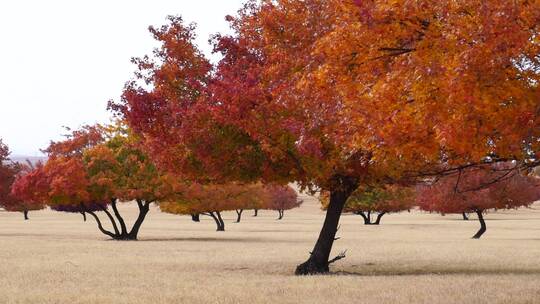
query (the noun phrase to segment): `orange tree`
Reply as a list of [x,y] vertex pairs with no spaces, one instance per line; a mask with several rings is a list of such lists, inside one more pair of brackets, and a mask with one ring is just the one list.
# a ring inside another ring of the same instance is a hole
[[235,210],[237,214],[237,218],[236,223],[240,222],[243,210],[253,208],[254,205],[263,205],[262,201],[266,198],[261,185],[246,185],[233,183],[220,185],[216,184],[185,184],[176,188],[174,196],[175,199],[168,202],[162,202],[158,205],[162,211],[167,213],[185,215],[205,215],[213,218],[217,226],[217,231],[225,231],[225,223],[222,217],[222,212]]
[[[476,213],[480,224],[480,229],[473,237],[473,239],[480,239],[487,229],[483,214],[490,210],[505,209],[515,209],[528,206],[540,199],[540,181],[537,177],[527,176],[507,170],[513,166],[509,164],[497,164],[499,165],[482,168],[474,168],[464,171],[461,175],[445,177],[430,185],[419,185],[417,198],[418,204],[422,210],[444,214],[451,213]],[[479,187],[484,184],[488,186]]]
[[[358,188],[348,199],[344,208],[344,212],[350,212],[362,216],[365,225],[379,225],[383,216],[389,213],[395,213],[404,211],[408,211],[416,205],[414,188],[410,187],[405,187],[394,185],[387,185],[383,186],[363,186]],[[321,194],[321,201],[325,211],[329,202],[328,193]],[[376,216],[375,221],[371,216]]]
[[[330,264],[344,256],[329,259],[342,210],[349,196],[361,185],[373,183],[414,182],[417,178],[458,173],[462,169],[486,163],[514,160],[516,169],[537,164],[539,121],[539,42],[540,6],[537,2],[496,0],[487,2],[453,1],[365,1],[279,0],[274,1],[249,1],[236,18],[228,17],[234,32],[231,36],[215,36],[215,50],[224,55],[214,70],[193,43],[194,28],[183,24],[181,18],[171,18],[169,25],[150,29],[161,45],[154,58],[146,57],[135,61],[139,68],[136,79],[127,86],[120,103],[111,105],[143,139],[146,151],[164,169],[181,171],[200,179],[228,181],[298,182],[303,188],[327,190],[330,196],[326,217],[318,239],[307,261],[297,267],[296,274],[328,273]],[[138,85],[142,81],[152,86]]]
[[[107,127],[95,126],[76,131],[63,142],[53,143],[47,151],[49,155],[49,160],[45,166],[45,170],[49,179],[48,201],[52,208],[59,211],[88,213],[96,220],[99,230],[106,235],[116,240],[136,240],[141,226],[145,219],[151,204],[169,195],[173,190],[170,177],[160,173],[143,152],[137,148],[137,140],[126,130],[121,127]],[[131,229],[128,228],[117,206],[118,202],[132,202],[136,202],[139,210],[139,214]],[[95,211],[101,211],[105,213],[111,224],[113,230],[106,230]]]

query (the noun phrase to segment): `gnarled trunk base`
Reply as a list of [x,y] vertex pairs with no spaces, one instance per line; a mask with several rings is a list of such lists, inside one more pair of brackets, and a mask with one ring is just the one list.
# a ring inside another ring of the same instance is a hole
[[340,218],[344,205],[351,194],[357,187],[357,181],[352,178],[337,176],[334,180],[335,184],[334,189],[330,191],[330,201],[327,210],[325,220],[318,239],[307,261],[297,266],[295,273],[297,275],[311,275],[324,274],[329,272],[329,265],[345,257],[345,252],[331,260],[329,258],[338,228]]

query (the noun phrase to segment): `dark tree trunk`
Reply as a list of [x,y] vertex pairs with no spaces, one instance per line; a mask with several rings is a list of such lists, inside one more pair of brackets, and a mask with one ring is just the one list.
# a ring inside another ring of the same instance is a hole
[[198,214],[191,214],[192,220],[194,222],[200,222],[200,215]]
[[24,216],[24,220],[29,220],[28,214],[28,210],[24,210],[23,212]]
[[86,212],[82,211],[84,212],[80,212],[83,217],[84,222],[86,222],[87,221]]
[[216,213],[217,218],[219,221],[218,227],[217,231],[225,231],[225,224],[221,216],[221,214],[218,210]]
[[244,210],[242,209],[238,210],[236,210],[237,216],[237,218],[236,223],[240,223],[242,214]]
[[344,257],[343,254],[330,261],[329,258],[336,235],[342,210],[347,200],[351,194],[357,187],[357,181],[350,178],[340,177],[336,177],[337,185],[334,185],[334,189],[330,191],[330,200],[325,219],[321,232],[308,260],[296,268],[296,275],[310,275],[323,274],[329,272],[329,265],[334,262]]
[[118,209],[117,206],[117,199],[113,198],[111,201],[111,206],[115,215],[115,216],[118,220],[121,229],[121,233],[122,235],[126,235],[128,234],[126,225],[124,220],[120,214]]
[[[107,216],[111,222],[114,232],[109,231],[104,228],[98,216],[93,211],[89,211],[84,209],[84,205],[80,204],[84,211],[82,213],[85,220],[86,218],[85,212],[94,217],[97,223],[99,230],[104,234],[110,237],[115,240],[124,241],[137,240],[138,235],[140,228],[146,217],[149,211],[149,207],[151,202],[146,202],[142,200],[137,200],[137,204],[139,208],[139,212],[138,217],[135,222],[130,232],[128,232],[126,227],[125,222],[119,212],[116,205],[116,200],[113,200],[111,204],[114,213],[114,217],[107,209],[103,207],[102,210]],[[121,227],[119,231],[116,221],[117,219]]]
[[213,212],[204,213],[204,214],[213,218],[215,222],[217,227],[216,231],[224,231],[225,229],[225,225],[221,217],[220,211],[215,213]]
[[280,209],[278,211],[278,219],[276,220],[282,220],[284,215],[284,210]]
[[98,229],[104,234],[112,238],[113,239],[117,239],[118,235],[111,232],[103,228],[102,224],[98,216],[92,211],[85,211],[89,214],[95,219],[98,226]]
[[468,215],[466,214],[468,213],[463,212],[462,214],[463,220],[468,221],[469,219]]
[[371,221],[370,216],[366,215],[367,214],[362,211],[358,211],[360,212],[356,212],[356,214],[362,216],[365,225],[371,225]]
[[254,211],[254,215],[252,216],[257,217],[258,215],[258,209],[255,209]]
[[146,202],[141,200],[137,200],[137,204],[139,208],[139,214],[131,230],[127,236],[128,237],[123,239],[126,240],[137,240],[138,235],[140,228],[146,217],[149,211],[150,202]]
[[475,211],[478,216],[478,219],[480,223],[481,227],[477,233],[473,236],[473,239],[480,239],[482,235],[486,232],[487,229],[486,224],[483,217],[483,210],[477,210]]
[[386,212],[382,212],[378,214],[377,217],[376,221],[375,221],[374,225],[380,225],[382,217],[386,214]]

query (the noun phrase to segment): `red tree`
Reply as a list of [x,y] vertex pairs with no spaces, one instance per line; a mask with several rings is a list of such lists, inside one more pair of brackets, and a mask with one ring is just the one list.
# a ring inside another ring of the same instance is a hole
[[[486,226],[483,215],[490,210],[505,209],[513,209],[530,205],[540,198],[540,181],[537,177],[526,176],[508,171],[511,166],[504,166],[500,165],[483,168],[476,168],[465,171],[460,175],[443,178],[432,185],[418,186],[417,197],[418,204],[422,210],[444,214],[451,213],[466,213],[473,212],[477,214],[481,225],[480,230],[472,237],[477,240],[486,232]],[[487,184],[490,186],[481,186]]]
[[48,190],[48,184],[42,163],[37,163],[35,167],[28,165],[18,174],[11,186],[11,190],[10,195],[12,198],[11,202],[6,206],[3,206],[9,211],[14,211],[23,212],[25,219],[28,220],[28,212],[34,210],[41,210],[46,207],[45,198],[46,191]]
[[0,138],[0,207],[4,208],[6,211],[15,212],[23,212],[25,220],[28,220],[28,212],[34,210],[40,210],[45,208],[43,202],[34,201],[18,195],[12,191],[14,186],[17,186],[18,181],[26,176],[30,170],[30,166],[13,162],[8,159],[9,153],[8,147],[2,143]]
[[298,196],[296,192],[293,188],[289,186],[273,185],[266,185],[263,190],[265,193],[265,198],[261,209],[274,210],[278,211],[278,220],[283,219],[284,211],[296,208],[300,206],[304,202],[298,199]]

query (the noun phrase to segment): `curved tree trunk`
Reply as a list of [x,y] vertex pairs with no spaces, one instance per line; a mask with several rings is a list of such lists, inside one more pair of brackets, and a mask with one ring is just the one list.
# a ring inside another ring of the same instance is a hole
[[257,217],[258,215],[258,209],[254,209],[254,215],[252,216]]
[[28,213],[29,211],[28,210],[24,210],[23,212],[24,216],[24,220],[29,220]]
[[225,225],[221,216],[220,212],[209,212],[207,213],[203,213],[203,215],[205,215],[209,216],[213,218],[215,222],[217,227],[216,231],[225,231]]
[[382,217],[386,214],[386,212],[382,212],[378,214],[377,217],[376,222],[375,220],[374,225],[380,225]]
[[295,273],[297,275],[308,275],[323,274],[329,272],[329,265],[338,260],[344,258],[344,253],[331,260],[329,258],[335,238],[343,208],[347,200],[351,194],[357,187],[357,181],[351,178],[341,177],[336,177],[337,185],[330,192],[330,200],[323,226],[318,239],[312,251],[308,260],[297,267]]
[[192,220],[194,222],[200,222],[200,215],[198,214],[191,214]]
[[[80,206],[86,211],[81,212],[81,213],[86,221],[86,213],[87,213],[94,217],[98,225],[98,229],[104,234],[110,237],[114,240],[122,241],[126,241],[137,240],[139,231],[149,211],[149,207],[152,202],[146,202],[142,200],[137,200],[137,204],[139,208],[139,213],[137,218],[130,232],[128,232],[126,227],[125,222],[117,209],[116,200],[112,200],[111,205],[114,213],[114,217],[104,206],[102,210],[107,216],[111,222],[114,232],[109,231],[104,228],[98,216],[92,211],[85,210],[83,204]],[[119,231],[116,221],[117,219],[121,227]]]
[[236,223],[240,223],[242,214],[244,210],[242,209],[238,210],[236,210],[237,216],[237,218]]
[[221,216],[221,214],[218,210],[216,213],[217,218],[219,221],[219,223],[217,231],[225,231],[225,224]]
[[111,201],[111,206],[115,215],[115,216],[118,220],[121,229],[121,233],[122,235],[126,235],[128,234],[126,225],[124,220],[120,214],[118,209],[117,206],[117,199],[113,198]]
[[468,215],[466,214],[468,213],[463,212],[462,214],[463,220],[468,221],[469,219]]
[[140,228],[146,217],[149,211],[149,207],[151,202],[146,202],[142,200],[137,200],[137,204],[139,208],[139,214],[131,230],[125,239],[124,237],[123,240],[137,240],[138,235]]
[[479,230],[473,237],[473,239],[480,239],[482,235],[486,232],[487,229],[486,224],[483,217],[483,210],[475,210],[476,213],[481,226]]
[[358,211],[357,213],[356,211],[356,214],[362,216],[362,217],[364,221],[364,225],[371,225],[371,221],[370,216],[366,215],[367,214],[362,211]]
[[104,234],[112,238],[113,239],[115,239],[119,236],[105,229],[104,228],[98,216],[92,211],[85,211],[89,214],[95,219],[98,226],[98,229]]

